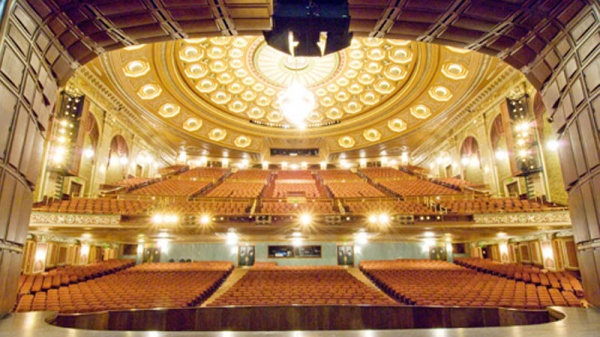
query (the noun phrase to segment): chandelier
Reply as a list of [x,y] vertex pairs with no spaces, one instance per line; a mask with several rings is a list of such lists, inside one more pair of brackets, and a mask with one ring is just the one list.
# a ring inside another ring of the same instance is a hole
[[303,85],[295,79],[286,90],[282,92],[279,102],[283,116],[292,124],[298,128],[303,129],[306,127],[305,120],[310,113],[312,112],[315,105],[315,99],[313,94]]

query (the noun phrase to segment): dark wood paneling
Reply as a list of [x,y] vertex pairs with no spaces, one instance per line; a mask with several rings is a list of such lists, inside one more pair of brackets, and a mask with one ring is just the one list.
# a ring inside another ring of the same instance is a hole
[[545,323],[551,320],[550,314],[544,310],[527,311],[514,309],[492,308],[387,306],[345,306],[279,306],[257,307],[220,307],[117,311],[83,314],[60,314],[53,320],[53,324],[63,327],[103,330],[213,331],[279,331],[302,330],[339,330],[437,328],[446,328],[523,325]]

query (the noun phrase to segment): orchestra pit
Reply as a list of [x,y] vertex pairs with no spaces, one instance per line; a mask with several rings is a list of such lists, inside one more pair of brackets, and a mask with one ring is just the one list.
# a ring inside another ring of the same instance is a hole
[[596,336],[600,330],[600,27],[600,4],[593,0],[416,0],[394,1],[335,0],[117,1],[8,0],[1,3],[0,86],[0,337],[154,336],[361,336]]

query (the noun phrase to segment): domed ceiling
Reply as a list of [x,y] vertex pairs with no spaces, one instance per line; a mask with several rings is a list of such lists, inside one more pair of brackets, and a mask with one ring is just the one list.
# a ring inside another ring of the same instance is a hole
[[[263,152],[270,147],[289,147],[319,144],[332,153],[363,148],[392,141],[410,147],[428,135],[413,132],[425,125],[440,129],[447,118],[457,112],[506,65],[497,59],[477,53],[429,44],[399,40],[366,38],[354,39],[350,47],[340,52],[317,58],[291,57],[268,46],[262,37],[249,36],[192,39],[131,47],[105,54],[89,64],[107,85],[135,110],[165,125],[187,145],[202,142],[215,144],[221,147],[249,152]],[[281,110],[282,92],[295,83],[301,83],[314,96],[314,106],[300,128],[287,120]]]

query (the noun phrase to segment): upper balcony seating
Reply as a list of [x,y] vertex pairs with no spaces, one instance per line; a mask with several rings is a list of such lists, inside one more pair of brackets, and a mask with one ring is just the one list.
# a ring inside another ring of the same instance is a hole
[[363,174],[375,182],[389,180],[405,180],[416,179],[415,177],[407,173],[391,168],[363,168],[359,170]]
[[221,184],[207,193],[206,197],[227,198],[258,198],[266,185],[263,183],[239,182],[226,181]]
[[201,215],[205,214],[212,215],[243,215],[247,214],[251,206],[251,201],[222,201],[198,200],[194,201],[182,200],[176,200],[167,207],[170,212],[182,215]]
[[173,165],[168,167],[160,168],[158,171],[161,176],[166,176],[179,173],[188,170],[189,166],[187,165]]
[[327,184],[327,189],[328,187],[334,197],[339,198],[349,198],[372,197],[385,197],[386,195],[370,184],[364,181],[359,181],[357,182],[331,182]]
[[129,194],[137,195],[160,196],[189,197],[200,193],[210,185],[211,181],[202,181],[178,180],[170,179],[146,186],[142,188],[133,191]]
[[99,199],[83,198],[74,198],[70,200],[57,200],[51,199],[47,204],[35,205],[32,211],[43,212],[86,214],[134,215],[141,215],[146,213],[148,209],[154,206],[155,202],[150,200],[132,200],[110,199]]
[[458,194],[458,191],[435,184],[425,180],[416,179],[414,180],[400,180],[380,181],[379,184],[403,197],[433,196],[443,195]]
[[270,178],[271,172],[267,170],[247,169],[249,170],[240,170],[235,173],[229,177],[228,177],[227,181],[236,181],[257,182],[262,182],[267,183],[268,179]]
[[128,189],[133,189],[139,187],[140,187],[156,180],[155,178],[148,178],[135,177],[131,178],[125,179],[124,180],[114,183],[114,185],[122,186],[127,188]]
[[189,180],[208,181],[219,180],[229,172],[229,170],[224,168],[195,168],[184,172],[176,176],[175,179],[182,180]]
[[318,174],[326,185],[327,184],[333,182],[358,182],[364,179],[348,170],[333,169],[331,170],[318,170]]
[[448,187],[460,190],[462,191],[463,190],[467,187],[476,187],[477,185],[469,181],[457,178],[447,177],[445,178],[437,178],[433,181],[435,182]]
[[277,172],[276,179],[279,180],[314,180],[314,178],[310,171],[306,170],[282,170]]
[[272,197],[275,198],[284,198],[294,196],[304,197],[311,198],[315,198],[320,197],[319,191],[315,183],[276,183],[274,189]]

